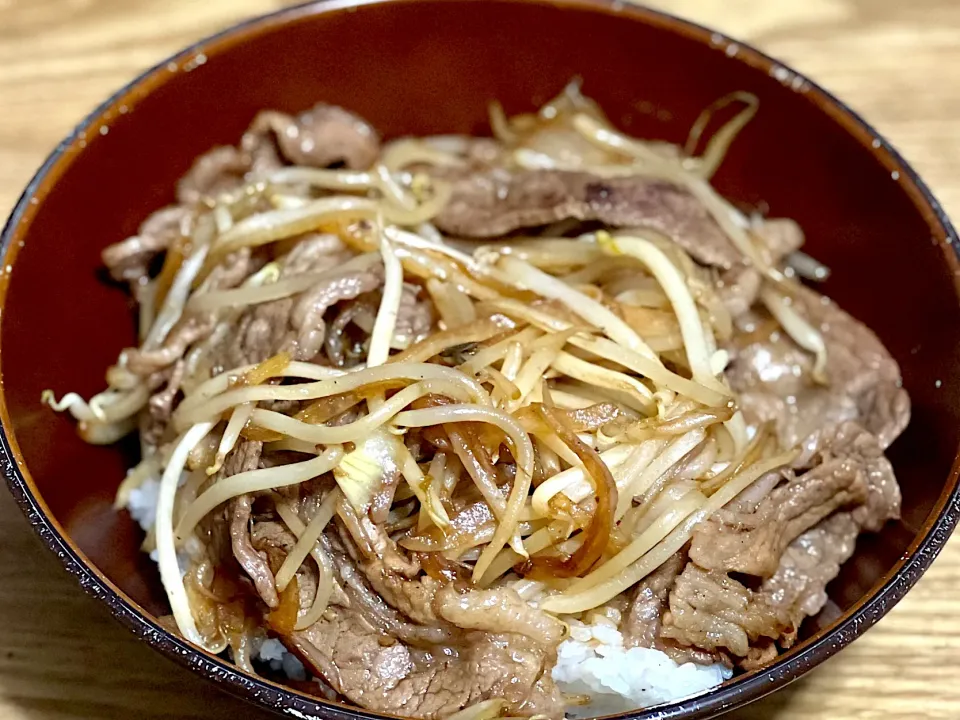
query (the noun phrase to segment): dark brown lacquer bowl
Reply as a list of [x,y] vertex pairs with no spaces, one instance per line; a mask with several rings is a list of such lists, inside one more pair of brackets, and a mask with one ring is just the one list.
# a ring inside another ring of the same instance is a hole
[[745,205],[798,220],[807,232],[809,251],[835,270],[824,291],[875,330],[899,362],[914,406],[913,422],[890,451],[903,489],[903,520],[860,540],[856,555],[831,586],[828,608],[804,627],[804,640],[767,669],[743,675],[706,696],[632,715],[636,718],[706,718],[752,701],[792,681],[857,637],[904,595],[941,549],[958,520],[957,457],[960,440],[960,311],[956,233],[923,183],[895,151],[854,113],[809,81],[747,46],[665,15],[609,0],[385,0],[356,3],[334,0],[292,8],[246,23],[202,42],[151,70],[103,104],[60,144],[30,183],[3,232],[0,292],[0,408],[3,475],[36,531],[87,591],[103,600],[122,622],[158,650],[255,703],[302,718],[373,717],[354,708],[322,702],[243,672],[167,634],[155,621],[166,605],[153,564],[138,552],[139,534],[129,516],[111,510],[112,495],[134,457],[123,449],[91,447],[78,440],[71,421],[40,405],[43,388],[92,394],[103,387],[105,368],[136,338],[130,303],[122,291],[101,282],[100,249],[131,234],[150,212],[173,200],[173,184],[197,156],[214,145],[235,143],[258,110],[269,107],[295,113],[322,99],[357,111],[387,135],[486,132],[487,103],[496,97],[511,114],[531,110],[552,97],[576,74],[617,124],[632,134],[680,142],[703,107],[724,94],[743,89],[760,97],[760,113],[735,143],[715,180],[720,192]]

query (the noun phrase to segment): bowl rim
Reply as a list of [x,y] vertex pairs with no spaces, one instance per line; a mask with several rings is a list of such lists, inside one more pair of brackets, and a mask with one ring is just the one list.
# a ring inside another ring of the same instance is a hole
[[[105,602],[116,619],[158,651],[247,701],[271,710],[304,719],[343,720],[390,717],[338,702],[321,700],[263,678],[250,675],[218,657],[189,644],[162,628],[142,607],[104,576],[70,540],[48,509],[34,483],[14,437],[0,375],[0,473],[34,531],[87,593]],[[942,492],[913,543],[893,567],[845,615],[778,658],[772,665],[744,674],[701,696],[614,716],[626,720],[705,720],[759,699],[789,684],[840,650],[872,626],[900,600],[937,557],[960,520],[960,455],[958,451]],[[813,81],[748,44],[688,20],[625,0],[524,0],[541,5],[626,16],[661,31],[676,34],[711,47],[759,72],[767,72],[806,97],[882,163],[900,184],[943,247],[944,259],[960,277],[960,238],[933,193],[895,149],[853,110]],[[318,16],[368,5],[414,3],[420,0],[311,0],[235,23],[190,45],[138,74],[87,115],[50,153],[21,194],[0,235],[2,266],[13,266],[20,244],[14,241],[26,233],[40,201],[86,143],[86,138],[124,102],[133,103],[164,83],[174,72],[190,70],[198,57],[210,58],[254,34],[268,32],[304,16]],[[10,271],[0,275],[0,308],[5,301]],[[960,279],[954,281],[960,299]]]

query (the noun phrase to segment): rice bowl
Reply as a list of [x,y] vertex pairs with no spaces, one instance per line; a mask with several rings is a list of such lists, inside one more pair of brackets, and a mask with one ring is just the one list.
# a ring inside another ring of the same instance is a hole
[[[66,385],[60,384],[56,385],[55,388],[58,392],[56,393],[59,398],[59,393],[69,389],[72,387],[76,387],[78,386],[71,383]],[[38,392],[32,394],[34,398],[33,402],[36,402],[35,398],[37,397]],[[144,498],[140,498],[140,500],[144,500]],[[836,268],[833,269],[836,271]],[[603,452],[601,449],[601,453]],[[179,478],[176,479],[179,480]]]

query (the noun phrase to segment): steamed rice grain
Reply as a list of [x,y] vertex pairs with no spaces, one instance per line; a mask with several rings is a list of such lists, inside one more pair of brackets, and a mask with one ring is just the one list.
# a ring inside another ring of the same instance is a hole
[[733,671],[720,663],[705,666],[688,663],[679,665],[662,651],[646,648],[624,648],[622,634],[612,626],[600,624],[591,625],[570,621],[571,636],[558,646],[558,661],[552,672],[553,679],[565,693],[590,696],[591,703],[568,709],[567,716],[571,718],[589,718],[607,714],[618,713],[678,700],[710,690],[731,677]]

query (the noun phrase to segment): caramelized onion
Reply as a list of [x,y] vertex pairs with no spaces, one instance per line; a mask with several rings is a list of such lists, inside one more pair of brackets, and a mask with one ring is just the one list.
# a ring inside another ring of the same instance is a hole
[[299,613],[299,602],[300,598],[298,577],[294,576],[280,595],[280,603],[277,609],[267,614],[267,621],[271,628],[280,635],[284,636],[292,634],[295,629]]
[[597,453],[580,440],[565,418],[553,410],[542,405],[535,405],[534,411],[549,429],[581,459],[587,476],[591,477],[596,499],[596,508],[589,524],[580,535],[581,543],[574,553],[563,559],[556,556],[534,556],[522,569],[526,575],[532,570],[541,570],[555,577],[569,578],[578,576],[587,571],[602,555],[613,527],[614,513],[618,500],[617,486],[612,475]]

